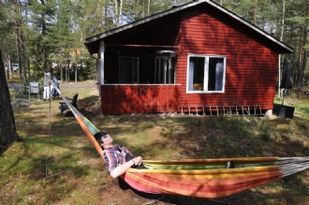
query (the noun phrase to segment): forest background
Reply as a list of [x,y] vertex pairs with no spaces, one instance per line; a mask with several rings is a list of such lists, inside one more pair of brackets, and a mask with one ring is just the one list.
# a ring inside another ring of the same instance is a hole
[[[0,0],[0,47],[2,51],[8,78],[12,77],[12,70],[15,63],[19,64],[18,77],[23,83],[41,78],[45,69],[53,69],[54,73],[63,81],[94,79],[95,59],[89,55],[84,45],[85,38],[125,24],[181,4],[190,2],[187,0],[75,0]],[[305,0],[213,0],[217,3],[232,11],[294,48],[294,54],[281,56],[281,65],[290,59],[293,64],[294,89],[309,91],[309,79],[308,52],[309,48],[308,37],[308,23],[309,19],[308,10],[309,2]]]

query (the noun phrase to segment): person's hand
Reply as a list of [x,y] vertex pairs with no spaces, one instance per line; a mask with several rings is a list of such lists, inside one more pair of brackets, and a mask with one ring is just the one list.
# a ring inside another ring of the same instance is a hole
[[138,166],[142,164],[143,160],[144,159],[140,156],[133,158],[134,165],[138,165]]

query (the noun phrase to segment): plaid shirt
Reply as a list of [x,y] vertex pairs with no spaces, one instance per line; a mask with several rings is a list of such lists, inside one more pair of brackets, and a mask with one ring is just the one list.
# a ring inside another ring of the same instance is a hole
[[108,148],[105,150],[104,151],[104,159],[108,168],[109,172],[110,172],[118,166],[125,163],[125,162],[130,160],[130,159],[134,158],[134,156],[128,149],[123,146],[117,144],[112,147]]

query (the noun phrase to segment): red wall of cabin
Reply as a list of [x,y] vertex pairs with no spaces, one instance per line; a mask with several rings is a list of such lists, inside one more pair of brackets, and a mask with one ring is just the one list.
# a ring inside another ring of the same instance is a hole
[[163,85],[130,85],[101,85],[101,100],[102,113],[107,114],[113,114],[136,113],[144,113],[177,112],[178,108],[178,85],[171,85],[167,86]]
[[[243,105],[261,105],[263,109],[272,109],[275,92],[275,87],[277,72],[278,58],[278,54],[259,42],[259,40],[238,29],[226,20],[220,19],[214,15],[209,15],[209,12],[201,11],[196,11],[184,16],[180,24],[180,30],[178,38],[178,43],[179,49],[176,76],[176,82],[181,85],[179,96],[179,105],[200,105],[211,106],[220,105],[224,106]],[[190,94],[186,93],[187,73],[187,61],[189,53],[198,54],[226,55],[226,72],[225,93],[220,93]]]

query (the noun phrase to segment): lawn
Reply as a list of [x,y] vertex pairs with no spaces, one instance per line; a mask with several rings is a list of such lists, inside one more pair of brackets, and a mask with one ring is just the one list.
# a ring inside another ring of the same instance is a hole
[[[230,197],[211,200],[186,197],[150,196],[137,193],[130,189],[120,189],[117,180],[111,180],[99,156],[83,134],[73,117],[63,117],[58,110],[58,99],[51,102],[33,99],[28,106],[19,107],[14,109],[18,133],[21,137],[21,141],[15,143],[0,155],[0,204],[168,204],[305,204],[309,202],[309,170],[244,192]],[[294,119],[270,119],[245,116],[187,116],[153,115],[130,115],[104,116],[100,114],[98,94],[94,81],[78,83],[66,83],[61,86],[64,95],[72,97],[75,93],[79,92],[79,99],[78,104],[82,112],[102,130],[110,133],[117,143],[126,144],[136,155],[141,155],[146,159],[173,159],[196,158],[235,157],[242,156],[309,156],[309,100],[301,100],[289,99],[289,104],[293,104],[296,108],[296,115]],[[51,112],[49,119],[49,105]]]

